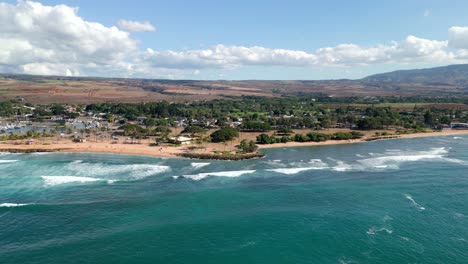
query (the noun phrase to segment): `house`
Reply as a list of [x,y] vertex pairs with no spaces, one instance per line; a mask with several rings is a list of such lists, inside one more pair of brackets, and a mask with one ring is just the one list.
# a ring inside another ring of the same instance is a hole
[[468,129],[468,123],[451,123],[450,125],[451,129]]
[[35,141],[33,140],[27,140],[26,143],[28,145],[34,145],[35,143]]
[[192,138],[183,136],[177,136],[179,137],[175,137],[169,138],[169,139],[171,143],[176,144],[186,145],[191,144]]

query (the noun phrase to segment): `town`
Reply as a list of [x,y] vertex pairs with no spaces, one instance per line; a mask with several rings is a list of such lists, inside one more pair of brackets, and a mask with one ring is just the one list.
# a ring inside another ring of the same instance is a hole
[[62,104],[36,105],[27,102],[22,98],[0,103],[1,127],[0,140],[5,143],[16,145],[50,146],[58,143],[65,144],[93,142],[114,145],[143,145],[153,147],[154,152],[162,152],[169,147],[183,149],[179,154],[188,157],[197,157],[200,153],[211,158],[229,157],[235,159],[242,155],[252,156],[259,146],[279,144],[313,142],[367,140],[394,138],[404,135],[429,132],[467,129],[468,105],[456,98],[446,98],[447,103],[434,104],[431,98],[415,98],[407,99],[370,97],[366,98],[331,98],[327,96],[291,96],[281,98],[243,97],[239,99],[184,103],[156,102],[125,104],[108,103],[88,104]]

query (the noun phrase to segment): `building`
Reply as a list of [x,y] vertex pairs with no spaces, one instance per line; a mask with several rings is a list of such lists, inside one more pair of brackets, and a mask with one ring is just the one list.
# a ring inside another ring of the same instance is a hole
[[169,139],[171,143],[176,144],[186,145],[191,144],[192,138],[183,136],[177,136],[179,137],[175,137],[169,138]]
[[468,129],[468,123],[451,123],[450,126],[451,129]]

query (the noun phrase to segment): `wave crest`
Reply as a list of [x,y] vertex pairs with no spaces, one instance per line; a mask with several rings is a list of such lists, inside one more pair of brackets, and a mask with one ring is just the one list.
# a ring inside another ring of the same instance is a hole
[[104,181],[104,179],[87,177],[71,176],[41,176],[42,180],[43,179],[45,187],[46,186],[53,186],[71,183],[86,183],[100,181]]
[[247,174],[251,174],[256,172],[256,170],[243,170],[241,171],[227,171],[217,172],[201,173],[193,175],[185,175],[181,176],[184,178],[188,178],[197,181],[213,176],[216,177],[226,177],[233,178],[241,176]]
[[16,207],[21,207],[31,205],[33,204],[27,203],[23,204],[17,203],[2,203],[1,205],[0,203],[0,208],[2,207],[6,208],[5,207],[7,208]]

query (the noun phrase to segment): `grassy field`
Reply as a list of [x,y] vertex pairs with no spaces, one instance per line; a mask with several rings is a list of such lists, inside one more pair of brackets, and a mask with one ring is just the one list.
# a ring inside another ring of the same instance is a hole
[[[30,76],[1,76],[0,81],[0,101],[21,97],[32,103],[78,103],[101,102],[138,102],[159,101],[163,100],[173,102],[201,101],[242,96],[253,96],[276,97],[306,94],[323,94],[335,97],[391,96],[450,95],[466,96],[466,88],[440,85],[440,86],[416,84],[402,84],[398,87],[374,86],[358,81],[345,80],[327,81],[263,81],[259,80],[239,81],[214,81],[166,80],[120,79],[52,77]],[[378,107],[388,106],[402,109],[413,108],[415,104],[377,104]],[[424,107],[428,106],[424,104],[418,104]]]

